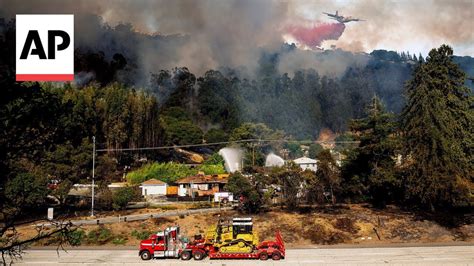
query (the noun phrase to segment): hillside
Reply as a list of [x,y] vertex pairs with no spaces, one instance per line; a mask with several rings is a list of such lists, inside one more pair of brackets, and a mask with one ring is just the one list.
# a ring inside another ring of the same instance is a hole
[[[191,215],[184,217],[174,217],[150,219],[142,222],[135,222],[108,224],[101,226],[82,226],[80,230],[86,231],[81,241],[81,245],[91,245],[104,244],[116,246],[124,245],[135,246],[139,243],[137,235],[145,237],[149,234],[177,224],[181,226],[181,231],[183,235],[192,237],[197,234],[203,234],[209,225],[218,221],[219,217],[229,217],[250,216],[254,218],[255,229],[259,234],[261,240],[274,238],[274,231],[280,230],[288,248],[296,248],[311,247],[317,245],[351,244],[360,245],[403,243],[415,244],[420,243],[431,244],[435,243],[474,242],[474,218],[472,214],[449,216],[440,215],[432,216],[421,213],[406,212],[394,206],[390,206],[384,210],[373,209],[363,205],[338,205],[334,207],[328,206],[321,206],[313,209],[303,208],[298,212],[289,212],[276,208],[264,213],[255,215],[244,215],[234,211],[225,212],[221,214]],[[92,230],[110,230],[106,238],[99,243],[94,241],[87,237]],[[18,229],[23,237],[36,233],[34,229],[28,224]],[[36,245],[53,245],[54,241],[46,240]],[[114,239],[124,239],[122,241],[114,243]]]

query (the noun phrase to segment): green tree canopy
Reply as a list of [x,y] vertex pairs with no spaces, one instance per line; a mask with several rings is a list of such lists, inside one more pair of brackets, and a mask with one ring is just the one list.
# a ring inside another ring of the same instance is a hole
[[440,206],[466,205],[473,201],[472,191],[473,187],[474,163],[474,129],[473,96],[471,91],[464,86],[465,74],[452,60],[453,50],[448,45],[443,45],[436,49],[431,50],[425,62],[418,65],[411,80],[407,83],[406,92],[408,99],[402,114],[402,123],[401,128],[403,132],[405,160],[407,167],[407,196],[412,200],[431,207]]
[[[230,137],[230,141],[247,140],[256,140],[254,141],[239,144],[245,148],[244,165],[251,166],[260,165],[258,166],[263,166],[265,161],[265,155],[272,151],[279,151],[283,146],[284,133],[279,130],[273,130],[264,124],[262,123],[243,123],[242,125],[232,131]],[[262,140],[278,140],[268,142]]]
[[189,115],[183,108],[179,107],[171,107],[165,110],[164,110],[160,117],[161,117],[161,123],[164,129],[165,141],[167,145],[176,145],[195,144],[202,143],[203,137],[203,133],[201,129],[191,120]]
[[316,143],[311,143],[309,147],[309,153],[308,151],[309,158],[316,159],[317,155],[323,150],[323,148],[320,144]]
[[250,212],[258,212],[262,204],[262,199],[257,190],[255,186],[250,182],[248,178],[239,173],[235,173],[230,176],[227,184],[226,185],[226,189],[234,194],[234,197],[240,198],[242,195],[243,199],[242,206],[241,206],[243,210]]

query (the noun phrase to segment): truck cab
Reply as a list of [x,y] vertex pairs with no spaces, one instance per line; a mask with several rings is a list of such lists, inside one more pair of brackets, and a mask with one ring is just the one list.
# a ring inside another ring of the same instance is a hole
[[182,250],[186,248],[186,243],[179,238],[179,226],[172,226],[174,227],[169,227],[164,230],[150,236],[150,238],[140,242],[140,249],[139,253],[140,257],[144,260],[148,260],[154,258],[178,258]]
[[195,260],[202,260],[206,255],[206,245],[200,240],[195,241],[191,244],[186,238],[182,238],[179,233],[180,229],[177,225],[172,227],[169,227],[164,230],[152,235],[147,239],[140,242],[140,247],[139,256],[144,260],[149,260],[153,258],[180,258],[183,260],[190,260],[193,256]]

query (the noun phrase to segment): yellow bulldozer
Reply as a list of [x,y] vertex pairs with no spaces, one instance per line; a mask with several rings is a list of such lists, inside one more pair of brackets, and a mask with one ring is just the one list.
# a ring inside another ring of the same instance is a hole
[[259,243],[258,234],[253,229],[253,225],[252,218],[234,218],[231,220],[220,220],[217,224],[210,227],[206,233],[205,240],[206,244],[211,244],[222,253],[251,253]]

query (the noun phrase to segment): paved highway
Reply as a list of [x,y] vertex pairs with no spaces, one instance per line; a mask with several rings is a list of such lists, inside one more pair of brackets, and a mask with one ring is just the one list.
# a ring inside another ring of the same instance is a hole
[[207,258],[202,261],[184,261],[173,259],[157,259],[149,261],[142,261],[138,256],[138,250],[96,250],[72,249],[65,252],[60,250],[59,257],[55,250],[28,250],[21,261],[16,263],[26,265],[98,265],[145,265],[149,264],[164,265],[217,265],[221,266],[264,265],[345,265],[391,264],[406,265],[474,265],[474,246],[433,246],[431,247],[395,247],[373,248],[336,248],[294,249],[287,250],[286,259],[280,261],[236,260],[211,260]]

